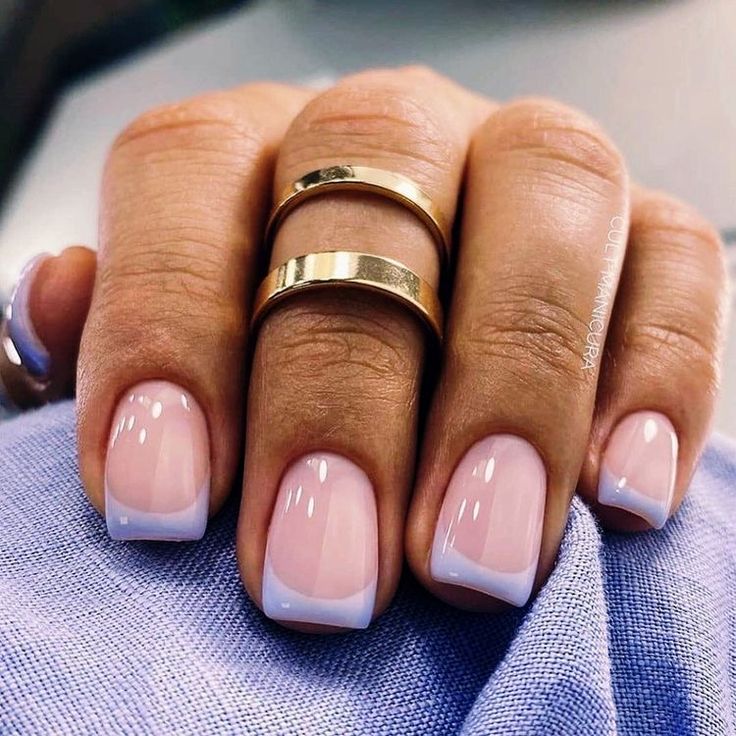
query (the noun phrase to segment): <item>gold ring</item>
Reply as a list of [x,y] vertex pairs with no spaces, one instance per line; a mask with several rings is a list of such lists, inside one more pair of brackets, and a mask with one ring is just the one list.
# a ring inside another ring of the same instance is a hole
[[254,325],[275,305],[290,295],[301,291],[328,286],[353,287],[380,292],[405,305],[428,325],[441,341],[442,337],[442,307],[436,291],[418,275],[399,262],[386,257],[350,251],[329,251],[312,253],[293,258],[271,271],[260,284],[255,297],[252,320]]
[[430,231],[436,244],[441,263],[445,263],[449,257],[449,244],[446,225],[442,214],[429,197],[419,186],[408,177],[386,170],[366,166],[340,165],[312,171],[286,187],[272,213],[266,228],[266,244],[272,243],[277,229],[285,217],[302,202],[318,194],[326,188],[353,191],[366,191],[383,195],[403,205],[415,214]]

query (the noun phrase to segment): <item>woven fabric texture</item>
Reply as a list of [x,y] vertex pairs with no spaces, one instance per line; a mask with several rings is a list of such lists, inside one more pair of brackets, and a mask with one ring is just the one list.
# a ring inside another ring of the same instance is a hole
[[201,543],[180,545],[110,542],[101,519],[84,498],[75,461],[73,404],[65,402],[0,424],[0,735],[159,734],[431,735],[696,734],[734,734],[736,534],[736,443],[715,436],[711,441],[684,506],[662,532],[630,536],[602,534],[585,505],[575,500],[556,570],[536,600],[525,609],[496,616],[455,611],[422,592],[407,573],[392,608],[366,631],[337,637],[312,637],[288,632],[264,619],[241,589],[234,556],[235,500],[213,522]]

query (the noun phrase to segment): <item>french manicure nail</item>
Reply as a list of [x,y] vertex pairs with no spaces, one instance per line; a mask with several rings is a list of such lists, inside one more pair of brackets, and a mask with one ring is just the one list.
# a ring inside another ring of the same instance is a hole
[[531,444],[517,435],[499,434],[487,437],[473,445],[459,463],[449,482],[436,527],[430,563],[431,575],[435,580],[473,589],[518,606],[523,606],[530,596],[537,568],[542,532],[546,491],[546,471],[540,456]]
[[105,470],[105,511],[109,535],[115,540],[162,540],[179,541],[196,540],[203,536],[207,524],[210,478],[209,442],[206,419],[199,405],[189,392],[172,383],[164,381],[146,381],[135,386],[123,395],[113,417]]
[[378,564],[377,513],[372,483],[362,469],[346,458],[327,452],[310,454],[296,461],[288,468],[281,481],[269,531],[264,565],[262,595],[264,613],[272,619],[328,625],[357,629],[366,628],[371,621],[375,600]]
[[678,444],[677,435],[671,422],[665,415],[652,411],[638,411],[627,416],[617,424],[610,437],[602,459],[598,489],[598,499],[601,504],[625,509],[643,518],[656,529],[662,528],[669,517],[674,488],[677,462]]
[[51,365],[49,352],[38,337],[31,318],[30,307],[30,295],[34,278],[40,266],[51,256],[46,252],[31,259],[22,270],[5,311],[7,332],[3,339],[3,348],[9,360],[16,365],[22,366],[35,378],[42,379],[48,377]]

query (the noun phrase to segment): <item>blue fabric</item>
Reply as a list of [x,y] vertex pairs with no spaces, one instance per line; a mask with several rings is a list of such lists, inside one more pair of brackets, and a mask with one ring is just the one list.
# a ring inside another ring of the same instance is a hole
[[734,730],[736,539],[736,445],[720,437],[712,440],[682,510],[662,532],[634,536],[602,535],[584,504],[575,501],[556,570],[538,598],[527,609],[498,616],[469,614],[450,609],[423,592],[407,575],[391,610],[367,631],[323,639],[290,633],[264,619],[241,590],[234,555],[235,502],[216,518],[201,543],[179,546],[113,543],[107,538],[104,523],[85,501],[75,465],[73,405],[66,402],[0,424],[0,734],[313,734],[321,736],[356,734],[545,734],[733,734]]

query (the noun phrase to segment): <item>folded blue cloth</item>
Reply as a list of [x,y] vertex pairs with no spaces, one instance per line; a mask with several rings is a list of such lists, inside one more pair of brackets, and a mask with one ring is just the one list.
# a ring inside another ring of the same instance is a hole
[[234,553],[236,499],[212,522],[203,541],[193,544],[112,543],[103,522],[85,500],[76,468],[73,405],[65,402],[0,424],[0,734],[197,734],[314,734],[320,736],[358,734],[576,734],[733,734],[736,673],[736,443],[717,436],[711,441],[684,506],[663,531],[632,536],[602,534],[583,502],[575,501],[557,567],[537,599],[525,609],[496,616],[458,612],[431,598],[406,575],[394,605],[369,630],[330,638],[293,634],[266,620],[248,600],[239,582]]

